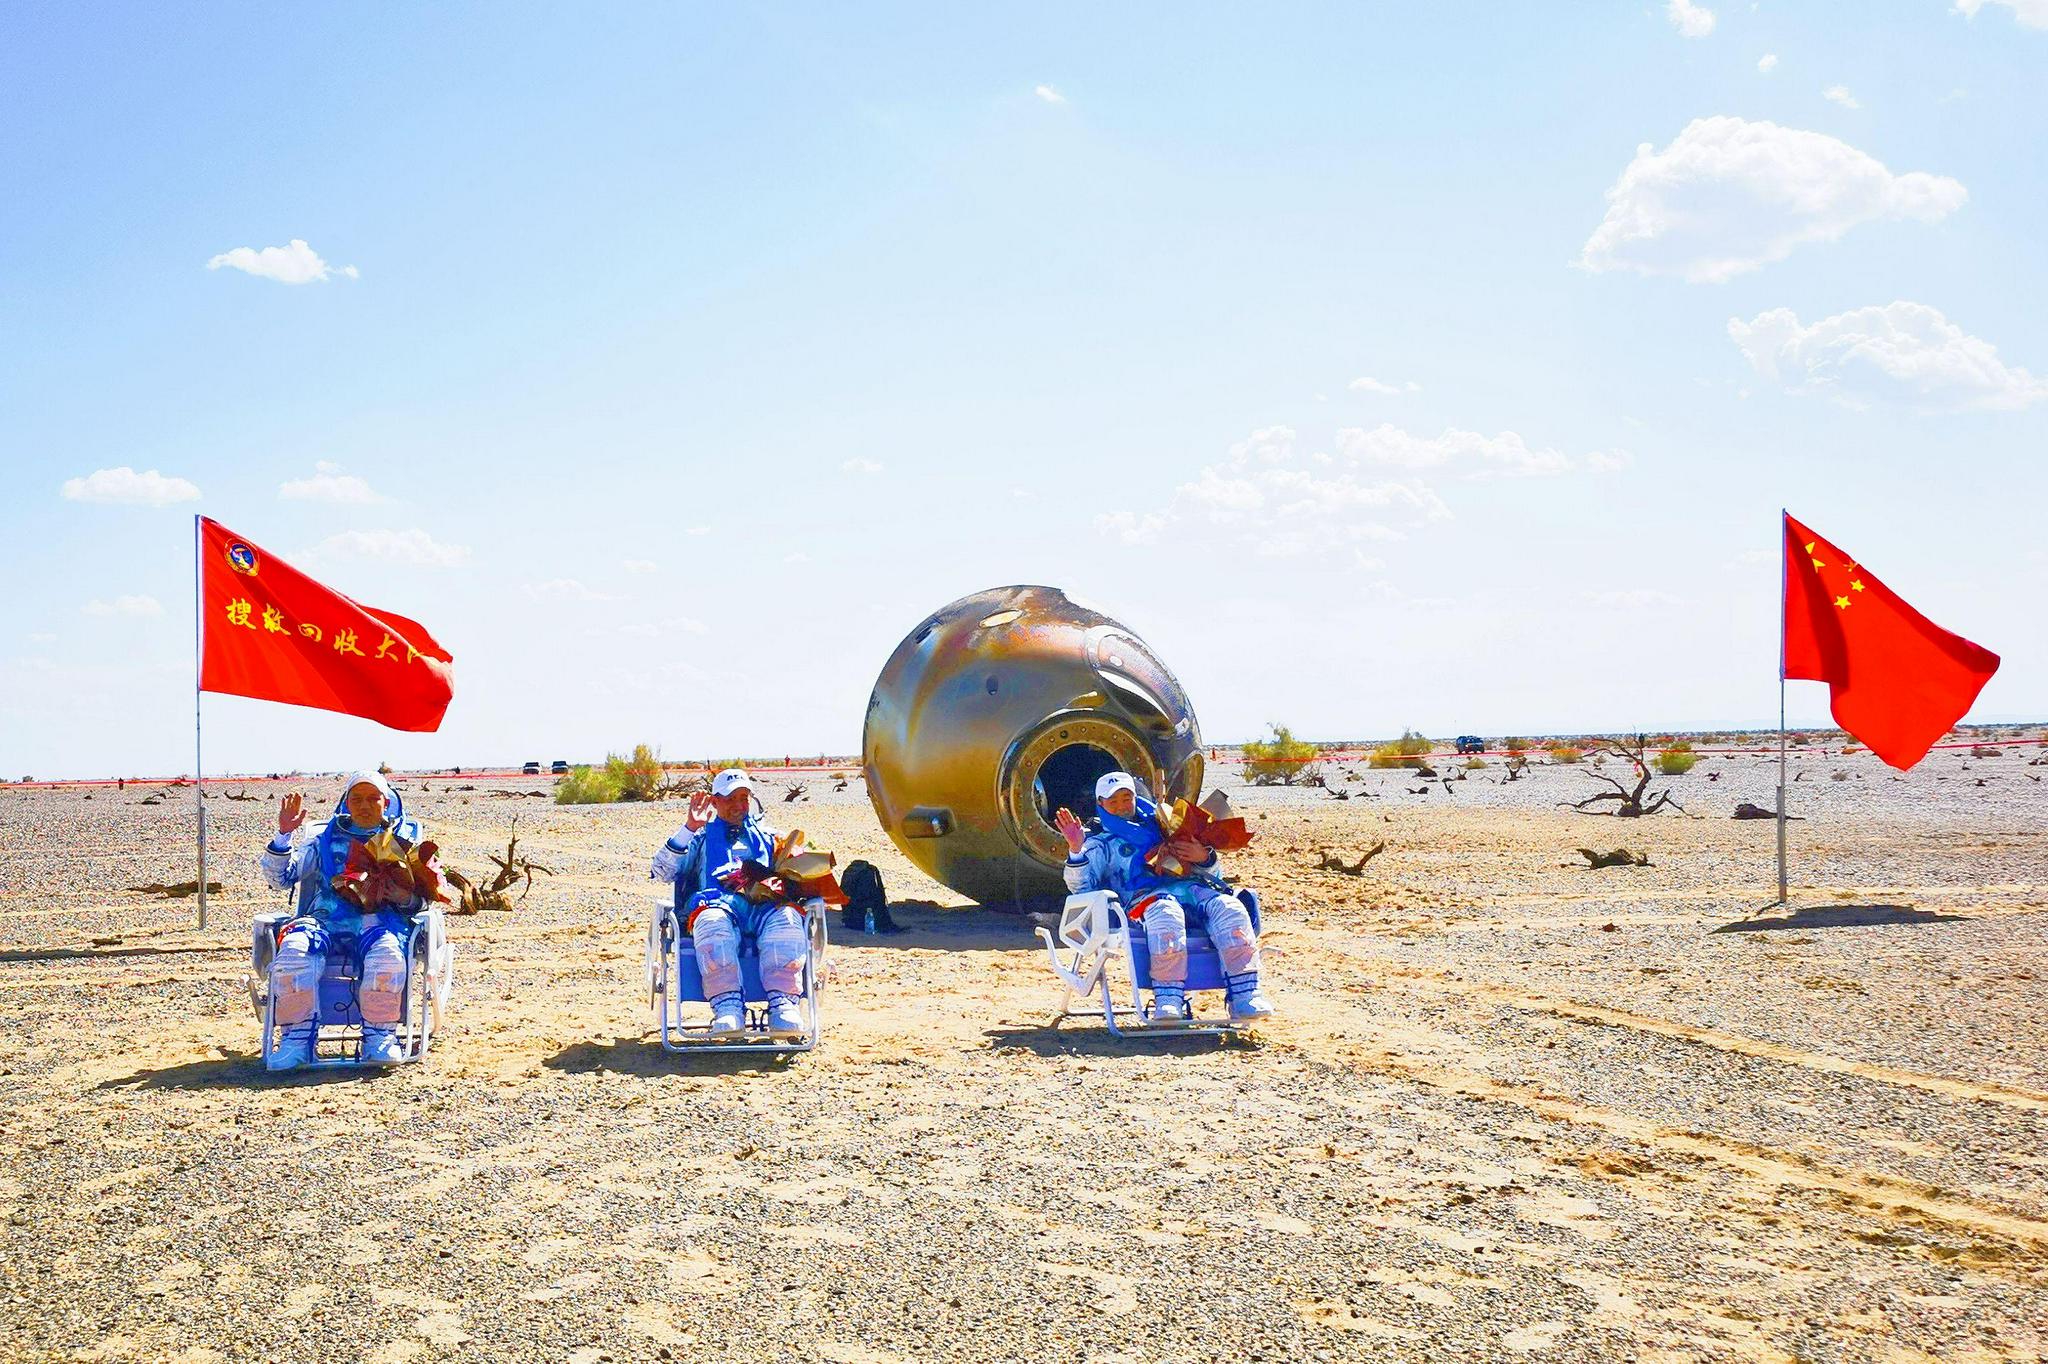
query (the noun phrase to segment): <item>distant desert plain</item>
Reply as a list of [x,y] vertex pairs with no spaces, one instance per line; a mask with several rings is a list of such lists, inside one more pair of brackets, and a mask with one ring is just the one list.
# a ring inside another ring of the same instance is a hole
[[[848,935],[833,916],[822,1047],[803,1058],[666,1055],[653,1035],[642,968],[653,852],[682,819],[683,802],[558,807],[550,778],[397,777],[452,868],[486,872],[517,821],[520,850],[551,869],[510,912],[457,917],[454,1008],[424,1063],[379,1074],[266,1075],[244,986],[251,916],[280,904],[255,867],[285,789],[326,810],[334,780],[208,782],[215,878],[209,929],[193,930],[193,901],[129,889],[193,878],[191,789],[145,784],[0,789],[0,1358],[31,1360],[923,1361],[1464,1360],[1825,1361],[2042,1360],[2048,1343],[2048,753],[2032,728],[1896,772],[1833,739],[1792,752],[1791,905],[1775,908],[1774,822],[1730,818],[1739,802],[1772,806],[1776,755],[1705,752],[1691,772],[1655,781],[1684,807],[1629,821],[1570,809],[1601,783],[1538,752],[1520,777],[1438,756],[1439,780],[1335,760],[1320,787],[1252,787],[1227,763],[1211,769],[1257,834],[1228,870],[1265,897],[1265,971],[1280,1016],[1249,1037],[1116,1040],[1086,1021],[1050,1026],[1059,993],[1027,918],[975,907],[920,875],[878,829],[858,772],[758,773],[771,820],[883,872],[901,934]],[[1578,851],[1621,847],[1648,863],[1593,869]]]

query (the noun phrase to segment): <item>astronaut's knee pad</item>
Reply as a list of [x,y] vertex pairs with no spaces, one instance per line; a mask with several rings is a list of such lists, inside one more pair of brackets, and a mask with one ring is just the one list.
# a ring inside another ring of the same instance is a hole
[[325,968],[325,953],[310,930],[299,929],[286,933],[270,966],[270,982],[276,1021],[282,1025],[296,1024],[312,1016],[316,1010],[319,982]]
[[1247,909],[1235,896],[1218,895],[1205,902],[1204,909],[1209,934],[1226,972],[1233,975],[1257,970],[1259,960],[1258,940]]
[[1161,894],[1138,902],[1136,908],[1147,937],[1147,944],[1151,954],[1150,973],[1154,981],[1177,982],[1185,979],[1188,953],[1185,911],[1171,895]]
[[740,989],[739,949],[740,931],[731,908],[718,899],[711,899],[699,905],[694,911],[690,932],[706,995],[713,996]]
[[795,909],[784,906],[770,910],[764,916],[757,935],[761,976],[764,990],[792,994],[801,993],[802,969],[808,950],[803,918]]
[[407,968],[404,950],[396,933],[385,933],[375,938],[364,952],[358,988],[358,1003],[363,1020],[371,1025],[389,1026],[397,1024],[401,1019]]

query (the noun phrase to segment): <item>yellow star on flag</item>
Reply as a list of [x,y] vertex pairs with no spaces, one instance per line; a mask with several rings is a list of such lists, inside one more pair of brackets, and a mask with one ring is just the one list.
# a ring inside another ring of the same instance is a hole
[[1846,609],[1852,604],[1850,598],[1843,596],[1835,598],[1835,603],[1839,609]]
[[1865,590],[1865,585],[1859,580],[1852,580],[1850,586],[1854,591],[1861,592]]

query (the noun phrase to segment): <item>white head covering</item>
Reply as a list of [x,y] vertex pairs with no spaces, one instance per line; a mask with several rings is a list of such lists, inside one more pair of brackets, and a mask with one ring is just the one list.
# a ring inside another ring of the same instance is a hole
[[386,818],[394,817],[402,808],[402,803],[395,790],[383,774],[373,770],[361,770],[348,775],[344,780],[337,806],[337,811],[346,811],[347,794],[359,785],[369,785],[381,792]]
[[718,772],[711,782],[711,791],[714,796],[723,798],[742,788],[751,791],[751,783],[747,773],[741,768],[729,768]]
[[1098,805],[1119,791],[1137,791],[1134,779],[1129,773],[1121,771],[1112,771],[1099,778],[1095,786],[1095,799]]

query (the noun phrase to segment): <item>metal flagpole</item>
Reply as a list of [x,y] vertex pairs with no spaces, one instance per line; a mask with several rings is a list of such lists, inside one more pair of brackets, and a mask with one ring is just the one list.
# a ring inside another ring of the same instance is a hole
[[205,664],[205,618],[201,604],[205,595],[199,562],[199,515],[193,516],[193,803],[199,806],[199,927],[203,933],[207,927],[207,779],[205,775],[205,756],[199,724],[203,710],[204,691],[199,689],[201,670]]
[[1780,539],[1781,581],[1780,606],[1780,691],[1779,776],[1776,801],[1777,841],[1778,905],[1788,904],[1786,834],[1787,836],[1786,784],[1787,757],[1785,654],[1785,595],[1787,584],[1786,521],[1789,513],[1781,508]]

